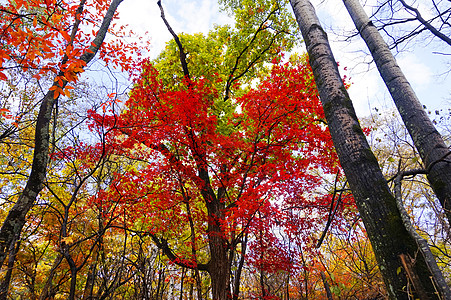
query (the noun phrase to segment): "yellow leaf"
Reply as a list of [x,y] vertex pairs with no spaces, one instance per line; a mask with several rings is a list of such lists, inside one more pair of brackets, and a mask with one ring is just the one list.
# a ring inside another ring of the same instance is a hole
[[65,237],[61,239],[61,242],[65,242],[67,244],[71,244],[73,242],[73,238],[69,236],[70,237]]

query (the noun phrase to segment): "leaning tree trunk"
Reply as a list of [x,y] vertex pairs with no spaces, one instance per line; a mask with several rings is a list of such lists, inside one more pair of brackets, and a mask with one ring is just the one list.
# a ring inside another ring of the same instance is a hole
[[[25,187],[14,206],[10,210],[0,230],[0,267],[2,266],[7,254],[9,247],[14,239],[19,236],[26,221],[26,216],[29,210],[33,207],[38,195],[42,189],[46,175],[47,166],[49,157],[49,152],[50,134],[49,134],[52,112],[55,104],[59,97],[54,97],[54,91],[51,87],[42,101],[36,123],[35,136],[35,145],[31,172]],[[79,59],[83,61],[87,64],[91,61],[99,49],[103,42],[110,24],[119,5],[124,0],[113,0],[108,9],[99,30],[90,47]],[[71,35],[71,44],[74,40],[81,20],[79,17],[82,13],[85,1],[81,0],[76,19]],[[58,86],[58,81],[55,81],[53,87],[64,88],[68,82],[63,80],[62,86]],[[66,63],[67,57],[64,57],[62,63]],[[65,74],[61,72],[57,75],[61,77]]]
[[367,45],[373,57],[379,71],[394,101],[406,127],[413,141],[428,172],[427,177],[444,210],[450,224],[451,224],[451,153],[440,135],[427,115],[416,95],[397,63],[387,44],[379,33],[377,29],[369,19],[358,0],[343,0],[346,7],[357,29]]
[[431,274],[422,256],[417,256],[419,250],[414,240],[404,226],[394,198],[382,173],[377,160],[370,148],[360,126],[351,101],[342,81],[326,35],[319,22],[312,4],[307,0],[290,0],[292,7],[306,44],[309,57],[329,128],[336,150],[352,191],[363,222],[372,245],[389,294],[391,299],[408,299],[409,297],[405,290],[407,283],[405,272],[401,272],[402,268],[400,257],[408,257],[417,259],[411,270],[420,278],[420,286],[417,286],[417,294],[424,292],[432,299],[438,299],[434,287],[429,278]]

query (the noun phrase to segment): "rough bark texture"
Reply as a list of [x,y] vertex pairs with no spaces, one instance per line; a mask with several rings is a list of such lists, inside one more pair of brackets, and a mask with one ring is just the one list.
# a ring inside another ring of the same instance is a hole
[[211,186],[207,169],[202,166],[198,167],[199,173],[199,177],[204,181],[205,185],[201,192],[206,204],[209,219],[207,231],[209,239],[210,260],[208,264],[208,272],[210,276],[213,300],[224,300],[231,299],[230,288],[230,269],[227,244],[228,242],[221,227],[220,220],[224,218],[224,213],[225,207],[223,199],[221,197],[217,197]]
[[429,171],[427,177],[445,212],[449,222],[451,225],[451,156],[448,148],[426,113],[409,83],[402,72],[388,46],[376,28],[369,19],[358,0],[343,0],[344,3],[357,29],[367,45],[373,57],[379,71],[394,101],[406,127],[422,159],[426,169]]
[[391,299],[409,299],[404,289],[407,285],[407,280],[404,272],[398,273],[402,265],[399,256],[406,255],[417,259],[413,267],[416,274],[420,277],[421,283],[431,299],[438,299],[435,294],[435,290],[429,278],[431,274],[426,265],[422,256],[417,256],[418,247],[404,226],[394,198],[379,167],[378,162],[370,148],[360,126],[351,101],[342,81],[325,32],[321,27],[312,4],[307,0],[290,0],[294,12],[306,44],[310,61],[333,141],[341,163],[352,191],[363,222],[372,245],[389,294]]
[[[35,145],[31,172],[26,185],[18,200],[9,212],[0,230],[0,267],[2,266],[8,252],[8,249],[15,237],[19,236],[22,229],[25,223],[27,213],[33,206],[39,193],[42,189],[46,174],[49,155],[49,148],[50,136],[49,132],[53,108],[58,98],[54,98],[54,90],[49,90],[42,101],[36,123],[35,138]],[[109,26],[116,10],[119,5],[123,0],[113,0],[106,14],[99,30],[88,51],[79,58],[88,64],[97,52],[105,37]],[[63,81],[63,85],[59,88],[64,88],[68,81]],[[71,36],[75,36],[74,30]],[[75,23],[74,28],[78,27]],[[65,75],[61,73],[59,76]]]
[[[222,236],[212,237],[210,236],[209,242],[211,259],[209,263],[209,273],[211,278],[211,282],[212,294],[213,300],[224,300],[231,299],[230,288],[230,270],[226,240]],[[211,231],[209,233],[212,235],[218,234],[219,230],[215,232]]]

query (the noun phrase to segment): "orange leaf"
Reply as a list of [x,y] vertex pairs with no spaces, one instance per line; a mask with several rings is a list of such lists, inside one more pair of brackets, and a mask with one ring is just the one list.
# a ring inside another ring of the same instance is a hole
[[61,33],[66,40],[66,41],[70,42],[71,40],[71,38],[67,32],[63,31],[61,31]]
[[58,98],[58,97],[60,94],[61,89],[60,88],[56,88],[54,92],[53,98],[55,99]]

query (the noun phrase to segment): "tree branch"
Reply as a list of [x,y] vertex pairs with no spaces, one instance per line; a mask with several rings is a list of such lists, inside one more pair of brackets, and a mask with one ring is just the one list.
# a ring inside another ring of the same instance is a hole
[[[340,204],[342,195],[344,189],[341,190],[339,194],[336,206],[334,207],[334,202],[337,192],[337,185],[339,172],[338,171],[335,179],[334,190],[332,199],[329,211],[328,221],[327,222],[324,230],[321,236],[318,240],[316,245],[315,248],[319,248],[321,245],[325,237],[333,219],[338,208]],[[346,181],[345,184],[346,186]]]
[[166,26],[173,37],[179,49],[180,53],[180,60],[182,67],[184,75],[188,78],[190,78],[190,76],[186,60],[186,53],[185,53],[182,45],[179,38],[176,33],[175,33],[165,17],[164,11],[162,6],[161,4],[161,0],[159,0],[157,3],[160,9],[161,14],[161,18],[162,18]]
[[[429,247],[427,240],[420,236],[415,229],[412,224],[409,216],[405,208],[402,200],[401,183],[402,179],[406,176],[414,176],[420,174],[427,174],[426,170],[421,169],[417,169],[408,171],[400,172],[395,176],[394,183],[394,188],[396,203],[401,214],[402,220],[406,228],[410,233],[415,240],[426,262],[429,269],[433,275],[433,279],[441,294],[444,299],[451,299],[451,291],[445,280],[441,271],[438,266],[436,261]],[[406,268],[406,272],[408,271]]]
[[415,13],[416,17],[420,23],[424,26],[433,34],[451,46],[451,38],[442,33],[433,26],[427,21],[425,20],[417,9],[409,5],[403,0],[399,0],[406,9],[411,11]]
[[165,255],[174,263],[179,266],[194,270],[196,269],[209,272],[209,263],[205,264],[197,264],[197,266],[194,266],[190,264],[185,263],[182,259],[175,254],[169,246],[167,240],[163,238],[159,238],[155,235],[150,233],[149,234],[154,242],[158,248],[162,250]]

